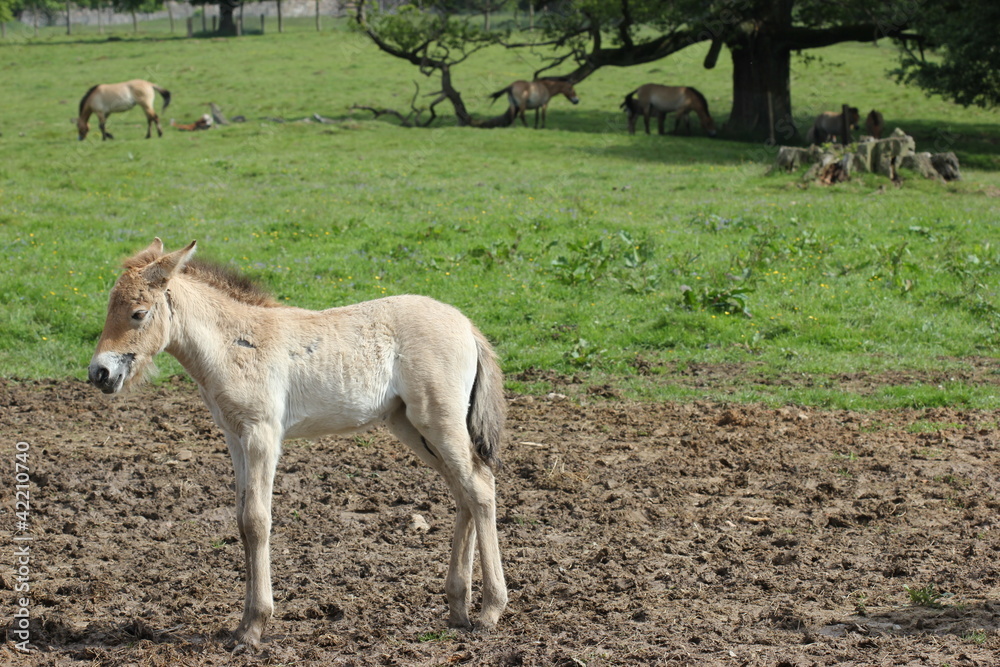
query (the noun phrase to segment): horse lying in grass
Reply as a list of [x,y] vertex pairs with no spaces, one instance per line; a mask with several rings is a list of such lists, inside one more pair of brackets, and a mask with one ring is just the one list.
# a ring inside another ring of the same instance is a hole
[[563,79],[550,78],[531,81],[520,80],[490,95],[493,101],[507,93],[510,112],[513,113],[512,123],[519,115],[524,126],[527,127],[525,116],[526,109],[535,109],[535,129],[539,128],[539,111],[541,111],[541,127],[545,127],[547,107],[552,97],[562,94],[574,105],[579,104],[579,98],[571,82]]
[[243,276],[192,260],[196,242],[166,255],[159,238],[148,247],[128,260],[111,293],[106,321],[89,368],[89,381],[109,395],[139,381],[155,355],[164,350],[177,358],[195,380],[214,420],[222,428],[235,470],[237,523],[247,560],[245,611],[234,636],[237,647],[257,645],[273,611],[269,549],[272,485],[283,440],[354,431],[382,422],[420,459],[444,477],[458,505],[446,588],[451,626],[470,627],[469,607],[475,550],[478,545],[483,581],[478,628],[492,630],[509,600],[497,540],[494,470],[500,466],[499,451],[505,415],[502,374],[491,346],[475,326],[455,308],[423,296],[396,296],[315,312],[281,305]]
[[708,135],[714,137],[717,133],[714,121],[710,115],[706,98],[696,88],[681,86],[666,86],[655,84],[646,84],[627,94],[620,107],[628,114],[628,134],[634,134],[637,117],[641,115],[644,121],[646,133],[650,135],[650,116],[657,116],[659,135],[665,134],[665,119],[668,114],[676,112],[674,133],[678,132],[682,119],[690,134],[689,113],[693,111],[699,118],[702,128]]
[[[828,142],[837,143],[838,137],[845,144],[850,142],[850,137],[840,137],[843,130],[843,113],[827,111],[818,115],[813,125],[807,133],[806,141],[811,144],[820,144]],[[855,107],[848,107],[848,130],[857,130],[860,122],[859,110]]]
[[137,105],[144,111],[147,119],[147,139],[151,137],[151,130],[154,122],[159,136],[163,135],[158,116],[154,110],[155,92],[159,92],[164,100],[163,111],[170,104],[171,92],[145,80],[132,80],[114,84],[98,84],[89,89],[80,101],[78,117],[76,121],[79,133],[79,140],[84,140],[89,132],[89,117],[96,113],[102,134],[102,140],[113,139],[112,135],[106,129],[107,116],[113,113],[125,112]]

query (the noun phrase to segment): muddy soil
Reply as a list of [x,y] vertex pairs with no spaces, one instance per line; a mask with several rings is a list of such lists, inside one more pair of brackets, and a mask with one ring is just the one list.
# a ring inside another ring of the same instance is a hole
[[[244,561],[235,523],[232,471],[224,443],[189,382],[178,380],[111,402],[81,382],[0,382],[0,427],[6,496],[1,502],[3,616],[11,640],[17,625],[18,548],[30,545],[28,627],[37,652],[22,656],[10,640],[0,650],[0,664],[39,665],[718,665],[995,665],[1000,654],[1000,532],[998,513],[1000,438],[997,413],[945,409],[859,413],[713,404],[633,404],[582,392],[573,398],[510,396],[509,432],[498,482],[500,540],[512,601],[495,634],[449,630],[443,589],[454,509],[445,484],[384,432],[286,444],[274,494],[272,551],[276,612],[259,653],[233,656],[224,645],[241,614]],[[16,525],[14,475],[18,440],[27,443],[31,501],[27,526]],[[414,514],[426,520],[427,528],[412,525]]]

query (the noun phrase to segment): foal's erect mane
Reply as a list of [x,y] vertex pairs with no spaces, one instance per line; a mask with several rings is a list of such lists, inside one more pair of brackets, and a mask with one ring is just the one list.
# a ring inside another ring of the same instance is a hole
[[203,260],[193,259],[186,264],[183,269],[183,274],[222,292],[233,299],[242,303],[256,306],[271,307],[279,305],[268,291],[251,279],[228,267]]
[[[255,306],[271,307],[280,305],[267,290],[248,277],[228,267],[212,262],[199,259],[192,259],[185,264],[182,270],[184,275],[196,281],[219,291],[236,301]],[[160,255],[156,251],[148,249],[126,260],[122,266],[126,269],[140,269],[159,259]]]
[[79,115],[82,115],[84,110],[85,105],[89,97],[100,84],[97,84],[90,88],[85,94],[82,98],[79,105]]

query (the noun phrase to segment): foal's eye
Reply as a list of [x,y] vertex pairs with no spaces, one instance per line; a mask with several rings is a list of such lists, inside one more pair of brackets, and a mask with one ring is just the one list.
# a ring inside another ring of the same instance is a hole
[[148,310],[136,310],[132,315],[132,319],[137,321],[141,321],[145,318],[148,313]]

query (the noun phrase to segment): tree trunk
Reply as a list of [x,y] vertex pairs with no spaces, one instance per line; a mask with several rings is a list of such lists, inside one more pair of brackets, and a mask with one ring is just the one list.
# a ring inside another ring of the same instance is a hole
[[315,26],[317,31],[321,31],[321,19],[320,4],[320,0],[315,0]]
[[234,35],[236,32],[235,18],[234,17],[235,9],[241,4],[240,0],[220,0],[219,7],[219,16],[218,33],[224,35]]
[[65,4],[66,10],[66,34],[71,36],[71,7],[70,2],[67,1]]
[[283,33],[283,25],[282,4],[281,0],[277,0],[277,27],[278,33]]
[[137,14],[134,8],[131,12],[133,27],[133,32],[137,34],[138,30]]
[[172,1],[168,0],[163,4],[165,4],[168,14],[171,35],[174,33],[174,20],[172,10]]
[[472,119],[466,108],[459,92],[453,88],[451,81],[450,69],[447,65],[441,68],[441,93],[452,103],[459,126],[468,126],[472,124]]
[[790,91],[790,51],[768,34],[761,32],[753,35],[742,35],[736,43],[730,43],[733,65],[733,102],[730,119],[726,127],[726,134],[756,139],[767,139],[772,136],[780,143],[790,143],[799,136],[793,122]]

